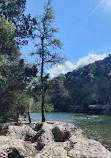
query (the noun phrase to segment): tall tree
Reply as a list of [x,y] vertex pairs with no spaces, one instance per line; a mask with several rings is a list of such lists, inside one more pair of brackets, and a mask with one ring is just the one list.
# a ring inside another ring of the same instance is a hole
[[36,17],[35,23],[35,27],[33,36],[36,48],[36,52],[32,53],[32,55],[35,55],[39,58],[37,58],[40,63],[40,73],[41,91],[41,97],[42,115],[42,122],[45,122],[45,113],[44,108],[45,100],[45,89],[46,73],[47,68],[53,65],[54,64],[61,62],[64,59],[62,58],[61,58],[57,52],[56,53],[57,48],[62,48],[62,44],[59,39],[55,38],[54,37],[55,33],[57,33],[59,29],[53,28],[52,24],[54,20],[55,16],[53,9],[51,5],[51,1],[49,0],[48,1],[48,3],[44,5],[44,10],[43,14]]

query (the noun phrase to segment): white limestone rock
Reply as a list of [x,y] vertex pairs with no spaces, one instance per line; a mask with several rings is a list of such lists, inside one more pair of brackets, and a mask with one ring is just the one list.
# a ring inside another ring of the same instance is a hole
[[109,151],[98,142],[94,140],[89,139],[85,136],[81,130],[77,129],[74,125],[65,123],[57,122],[46,122],[44,123],[37,123],[29,125],[21,125],[19,126],[0,124],[0,158],[11,158],[15,156],[17,158],[71,158],[111,158],[111,152]]
[[98,142],[97,141],[82,137],[78,138],[74,138],[76,137],[74,135],[70,138],[71,148],[68,152],[68,156],[72,157],[73,158],[111,158],[111,152],[110,152],[103,146]]

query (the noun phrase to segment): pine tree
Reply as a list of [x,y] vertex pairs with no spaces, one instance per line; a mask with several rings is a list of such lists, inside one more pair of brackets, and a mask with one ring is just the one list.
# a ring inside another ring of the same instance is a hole
[[41,97],[42,115],[42,122],[45,122],[45,113],[44,109],[45,99],[45,89],[46,73],[47,68],[53,65],[54,64],[59,63],[64,60],[63,59],[63,58],[59,56],[60,55],[56,52],[57,48],[62,48],[62,44],[60,40],[56,38],[54,38],[55,33],[59,32],[58,31],[58,29],[52,27],[52,24],[54,20],[55,16],[53,9],[51,5],[51,1],[49,0],[48,1],[48,3],[44,6],[44,10],[43,14],[36,17],[35,20],[35,27],[33,36],[36,48],[36,52],[32,53],[32,55],[36,55],[37,56],[37,60],[40,61],[40,73],[41,91]]

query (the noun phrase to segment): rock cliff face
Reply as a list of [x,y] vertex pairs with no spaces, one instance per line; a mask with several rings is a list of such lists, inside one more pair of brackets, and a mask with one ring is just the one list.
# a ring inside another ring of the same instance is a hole
[[70,124],[63,123],[57,122],[47,122],[45,123],[36,123],[28,125],[23,125],[17,126],[9,124],[0,124],[0,158],[52,158],[111,158],[111,152],[105,149],[99,142],[89,139],[83,134],[81,130],[77,129],[74,125]]

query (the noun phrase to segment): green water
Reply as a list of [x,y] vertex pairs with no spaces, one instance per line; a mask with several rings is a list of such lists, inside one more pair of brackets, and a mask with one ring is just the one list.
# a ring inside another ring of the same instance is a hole
[[[107,149],[111,151],[111,116],[107,116],[103,115],[101,116],[95,115],[97,116],[91,115],[79,114],[67,113],[63,113],[57,112],[55,113],[46,113],[46,120],[49,121],[57,121],[61,122],[70,123],[74,124],[76,127],[81,128],[88,137],[96,140],[102,143]],[[37,121],[41,121],[41,114],[39,113],[32,113],[30,117]],[[86,117],[87,115],[88,117],[88,118]]]

